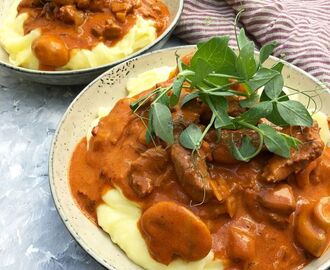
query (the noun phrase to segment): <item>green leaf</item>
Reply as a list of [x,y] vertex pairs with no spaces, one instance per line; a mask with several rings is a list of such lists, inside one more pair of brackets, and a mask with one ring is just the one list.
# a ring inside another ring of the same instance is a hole
[[197,85],[203,81],[212,71],[212,67],[207,61],[202,58],[197,58],[195,62],[195,68],[194,66],[195,75],[192,80],[191,84],[194,86]]
[[248,83],[250,83],[249,84],[253,90],[256,90],[263,86],[273,79],[275,77],[278,75],[280,75],[278,71],[275,71],[271,69],[264,68],[260,68]]
[[250,156],[254,154],[256,150],[256,149],[252,143],[252,139],[249,136],[245,135],[242,140],[241,146],[240,148],[240,152],[246,156]]
[[282,92],[284,95],[283,90],[284,83],[283,78],[281,74],[279,74],[277,75],[265,85],[265,87],[263,91],[270,99],[274,99],[281,95]]
[[[170,102],[170,96],[166,95],[168,94],[164,94],[158,99],[157,103],[159,103],[163,104],[167,107],[169,106]],[[160,92],[158,96],[161,94]]]
[[289,100],[287,101],[277,102],[277,108],[280,115],[284,121],[288,124],[292,126],[312,126],[313,122],[312,118],[310,114],[303,104],[297,101],[293,100]]
[[241,107],[244,108],[250,108],[254,106],[254,105],[258,103],[260,97],[257,93],[253,92],[249,97],[243,100],[242,100],[239,102]]
[[229,82],[228,78],[211,76],[208,76],[206,79],[206,81],[214,85],[214,86],[221,87],[228,84]]
[[170,98],[170,105],[171,107],[175,106],[178,102],[180,97],[183,84],[185,80],[184,76],[179,78],[176,78],[173,83],[172,90],[172,94]]
[[269,115],[272,111],[273,107],[272,108],[272,103],[269,101],[264,101],[266,102],[261,102],[257,104],[251,108],[246,112],[240,115],[238,119],[239,121],[243,121],[250,124],[255,125],[260,119],[265,117]]
[[173,131],[173,126],[171,113],[168,107],[163,104],[159,103],[154,103],[151,105],[152,125],[154,131],[157,136],[168,144],[173,144],[174,140]]
[[194,93],[190,93],[186,95],[185,95],[182,101],[181,106],[182,107],[187,103],[196,98],[199,97],[199,93],[197,92],[192,92]]
[[282,136],[283,136],[287,143],[288,143],[289,147],[293,148],[297,150],[299,149],[299,145],[303,143],[298,139],[294,137],[288,135],[284,133],[280,133],[281,135]]
[[273,52],[273,51],[277,44],[273,40],[273,42],[266,44],[265,45],[261,47],[259,58],[260,64],[263,64]]
[[251,42],[247,37],[245,33],[245,32],[244,28],[241,28],[239,34],[237,38],[238,44],[241,50],[245,45],[246,45]]
[[194,150],[199,148],[199,145],[198,145],[202,136],[202,132],[198,126],[194,124],[190,124],[180,135],[179,140],[181,145],[189,149]]
[[253,157],[256,152],[256,149],[252,143],[252,141],[250,137],[246,136],[243,137],[242,142],[240,147],[237,147],[233,138],[233,135],[231,138],[230,145],[230,149],[233,156],[238,160],[247,162]]
[[[284,91],[283,90],[284,82],[283,77],[281,73],[284,66],[285,65],[281,62],[276,63],[271,69],[280,73],[277,75],[271,80],[266,84],[261,96],[261,100],[272,100],[280,96],[282,96],[286,95]],[[284,99],[289,100],[287,97]]]
[[248,80],[249,79],[253,77],[257,70],[257,66],[254,55],[254,51],[255,47],[253,42],[249,42],[241,48],[236,64],[236,68],[240,76]]
[[278,111],[276,103],[274,101],[273,105],[273,109],[272,112],[265,118],[274,124],[278,126],[286,126],[288,125],[283,119],[280,115]]
[[223,37],[216,37],[212,38],[206,42],[199,46],[195,54],[191,60],[191,69],[195,71],[197,64],[197,58],[201,58],[207,62],[212,68],[215,72],[219,72],[226,71],[225,73],[231,75],[236,75],[236,70],[235,66],[236,62],[236,55],[232,49],[228,45],[229,39],[228,35]]
[[[260,101],[273,101],[275,99],[277,99],[275,98],[271,98],[267,95],[265,91],[263,91],[260,97]],[[289,99],[289,98],[285,92],[283,91],[281,91],[278,97],[276,98],[282,98],[279,100],[284,101],[290,100]]]
[[204,42],[206,41],[202,41],[202,42],[197,43],[197,48],[199,48],[206,43]]
[[263,133],[264,135],[264,142],[269,151],[285,158],[289,158],[290,156],[290,148],[285,138],[280,134],[273,128],[270,126],[266,124],[259,124],[258,127]]
[[205,101],[212,111],[215,116],[215,123],[214,125],[216,129],[223,127],[228,126],[232,124],[232,122],[227,112],[228,110],[228,105],[227,101],[224,97],[220,97],[208,96]]
[[284,63],[282,62],[277,62],[277,63],[273,65],[271,69],[279,72],[280,74],[282,72],[284,65]]
[[152,114],[150,109],[148,119],[148,124],[146,132],[145,137],[147,144],[151,144],[150,143],[152,140],[154,136],[154,132],[152,124]]

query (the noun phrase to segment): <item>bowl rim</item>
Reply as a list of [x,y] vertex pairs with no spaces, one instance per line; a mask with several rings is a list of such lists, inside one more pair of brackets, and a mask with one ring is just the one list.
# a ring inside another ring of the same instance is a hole
[[[3,62],[5,61],[0,60],[0,66],[24,73],[36,75],[50,75],[60,76],[67,75],[82,74],[82,75],[86,73],[93,72],[101,71],[108,67],[110,68],[128,60],[138,56],[144,53],[155,46],[174,30],[179,21],[183,11],[184,4],[184,0],[177,0],[179,3],[178,9],[172,22],[160,36],[159,36],[152,42],[146,46],[124,58],[122,58],[113,62],[106,64],[100,66],[87,68],[71,70],[51,71],[35,70],[13,65],[14,64]],[[4,52],[8,54],[3,48]]]
[[[127,62],[132,61],[137,61],[141,58],[156,54],[160,54],[167,51],[174,51],[182,49],[191,49],[196,48],[196,45],[181,45],[183,46],[178,46],[161,49],[146,53],[127,60],[109,69],[100,75],[87,85],[84,88],[73,100],[67,108],[65,112],[58,123],[57,127],[52,140],[50,149],[49,153],[48,166],[49,184],[51,192],[52,198],[54,202],[56,209],[63,223],[71,235],[80,246],[91,256],[100,264],[106,268],[112,270],[119,270],[111,265],[110,265],[98,255],[94,253],[94,251],[90,249],[87,242],[86,242],[80,237],[78,232],[76,231],[68,220],[62,209],[62,207],[59,202],[57,198],[57,193],[55,187],[54,175],[53,173],[54,169],[53,165],[54,155],[54,151],[59,133],[61,129],[63,123],[71,111],[75,103],[89,90],[91,86],[98,82],[103,76],[113,69],[119,68]],[[275,61],[280,61],[290,68],[298,72],[307,77],[318,85],[322,87],[330,94],[330,90],[326,85],[316,78],[310,74],[298,67],[288,62],[273,56],[270,56],[271,59]],[[316,270],[323,270],[327,269],[330,265],[330,259],[324,263]],[[255,55],[259,55],[259,51],[255,51]]]

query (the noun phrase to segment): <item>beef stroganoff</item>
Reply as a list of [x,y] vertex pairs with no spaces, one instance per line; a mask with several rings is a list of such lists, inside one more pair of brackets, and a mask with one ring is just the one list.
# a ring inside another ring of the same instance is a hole
[[[133,94],[118,101],[110,112],[103,109],[87,136],[79,142],[73,154],[70,167],[69,180],[73,196],[84,213],[109,234],[113,242],[118,244],[135,263],[146,269],[300,269],[315,258],[323,255],[329,245],[330,211],[330,184],[327,179],[330,169],[329,130],[327,116],[320,112],[310,111],[298,101],[293,99],[296,90],[286,91],[282,74],[283,62],[266,69],[264,64],[275,45],[270,43],[262,49],[259,57],[254,56],[254,44],[248,40],[242,30],[238,37],[238,54],[228,47],[228,37],[214,38],[200,45],[195,52],[177,60],[177,67],[160,69],[156,72],[164,72],[168,78],[162,82],[149,80],[144,88],[142,73],[136,80],[132,79],[128,88]],[[139,89],[134,89],[135,81]],[[149,89],[150,81],[154,86]]]

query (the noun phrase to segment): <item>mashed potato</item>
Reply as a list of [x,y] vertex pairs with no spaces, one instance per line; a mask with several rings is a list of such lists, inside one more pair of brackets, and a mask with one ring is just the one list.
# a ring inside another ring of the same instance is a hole
[[201,260],[192,262],[186,262],[177,258],[167,266],[156,261],[150,256],[145,242],[141,235],[137,225],[137,223],[141,215],[141,211],[137,205],[127,199],[117,190],[114,189],[109,191],[103,196],[103,200],[105,203],[98,206],[97,211],[98,224],[111,236],[112,241],[120,246],[125,252],[129,258],[137,264],[148,270],[183,270],[187,269],[192,270],[219,270],[223,269],[223,265],[221,261],[213,259],[213,253],[211,252]]
[[132,97],[138,94],[143,90],[149,89],[157,84],[157,83],[167,81],[172,71],[174,71],[176,67],[165,66],[157,68],[147,71],[140,74],[136,77],[131,78],[128,80],[126,88],[128,92],[128,96]]
[[320,128],[320,136],[323,141],[326,145],[329,145],[330,141],[330,133],[328,124],[327,115],[321,112],[318,112],[312,115],[312,116],[315,121],[317,121],[318,124]]
[[[107,47],[104,43],[100,43],[91,50],[81,49],[75,49],[71,51],[71,57],[69,62],[58,70],[71,70],[95,67],[116,61],[126,57],[151,43],[157,38],[157,34],[154,20],[147,20],[140,16],[138,16],[136,23],[122,39],[112,47]],[[41,35],[41,31],[38,29],[33,30],[28,34],[24,36],[23,27],[24,21],[28,18],[28,14],[21,14],[17,17],[17,7],[21,0],[17,0],[13,4],[8,13],[8,15],[0,27],[0,45],[6,50],[9,55],[9,60],[13,65],[20,66],[31,69],[38,69],[39,65],[39,61],[33,53],[31,47],[33,41]]]

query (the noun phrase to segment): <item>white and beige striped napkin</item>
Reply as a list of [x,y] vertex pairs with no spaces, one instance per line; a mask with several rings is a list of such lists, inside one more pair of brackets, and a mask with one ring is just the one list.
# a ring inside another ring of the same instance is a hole
[[274,56],[280,56],[284,59],[303,69],[316,77],[320,80],[330,85],[330,0],[185,0],[184,9],[180,22],[176,30],[176,35],[189,43],[194,44],[215,35],[229,35],[231,38],[230,44],[235,46],[234,29],[234,20],[236,12],[243,8],[246,10],[240,18],[240,23],[242,23],[250,37],[260,45],[273,41],[277,41],[278,45],[274,52]]

